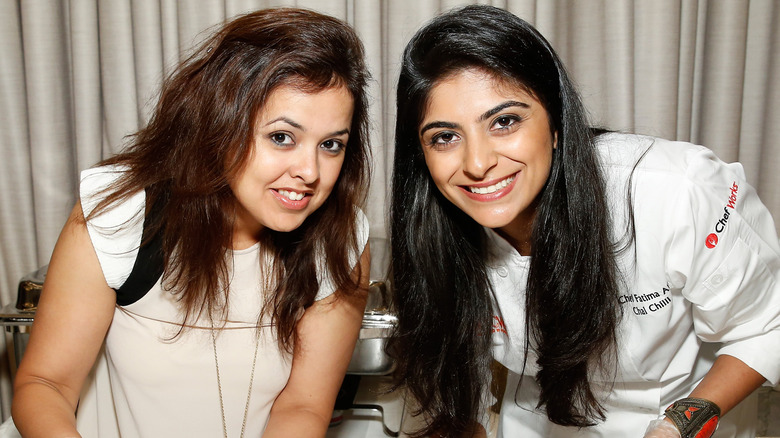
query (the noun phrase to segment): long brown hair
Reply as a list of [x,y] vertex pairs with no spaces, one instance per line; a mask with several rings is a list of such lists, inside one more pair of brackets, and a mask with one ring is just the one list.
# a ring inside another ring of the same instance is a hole
[[129,146],[122,153],[99,164],[121,164],[129,169],[88,218],[98,215],[139,190],[146,190],[147,207],[161,205],[160,213],[150,226],[152,236],[161,236],[164,262],[163,287],[180,295],[183,315],[182,327],[206,312],[227,312],[228,288],[228,267],[236,202],[228,182],[246,163],[251,155],[255,118],[274,89],[289,84],[313,93],[334,86],[346,86],[354,99],[354,111],[340,177],[325,203],[294,232],[283,233],[265,230],[260,244],[274,255],[272,291],[266,305],[277,330],[280,345],[290,351],[300,309],[311,306],[319,288],[315,258],[324,254],[328,271],[340,293],[351,293],[359,287],[351,275],[354,261],[348,255],[360,251],[355,240],[355,210],[364,200],[369,173],[366,83],[369,77],[364,61],[363,46],[354,31],[343,21],[311,11],[287,8],[261,10],[237,17],[224,25],[175,70],[162,86],[160,98],[149,124],[132,136]]

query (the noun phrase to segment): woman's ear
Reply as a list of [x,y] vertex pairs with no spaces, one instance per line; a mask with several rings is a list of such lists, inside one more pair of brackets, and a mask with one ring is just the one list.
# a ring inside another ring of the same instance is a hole
[[557,149],[557,142],[558,138],[557,136],[557,132],[556,130],[553,134],[553,148],[554,150]]

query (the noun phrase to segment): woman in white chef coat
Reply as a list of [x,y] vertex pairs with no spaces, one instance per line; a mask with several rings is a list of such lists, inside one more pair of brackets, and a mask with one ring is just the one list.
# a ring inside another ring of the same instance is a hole
[[368,275],[367,221],[360,208],[369,174],[366,85],[368,78],[361,41],[346,22],[308,10],[281,8],[255,11],[227,22],[174,71],[164,84],[154,116],[122,153],[81,174],[80,197],[55,246],[27,350],[16,377],[12,417],[24,437],[288,437],[325,436],[336,397],[358,335],[364,309]]
[[499,435],[505,437],[667,437],[751,436],[756,405],[738,404],[767,380],[776,385],[780,376],[780,252],[774,222],[746,180],[740,165],[721,162],[705,147],[641,136],[591,130],[578,96],[553,48],[531,25],[505,11],[487,6],[471,6],[438,16],[416,33],[405,49],[397,94],[398,112],[392,198],[392,280],[400,326],[390,346],[398,360],[398,379],[416,398],[429,425],[421,432],[446,436],[480,435],[492,358],[509,369],[500,410]]

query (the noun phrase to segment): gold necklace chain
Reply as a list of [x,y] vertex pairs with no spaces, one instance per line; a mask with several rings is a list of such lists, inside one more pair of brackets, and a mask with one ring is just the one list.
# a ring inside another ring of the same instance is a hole
[[[211,335],[214,354],[219,396],[220,405],[224,438],[228,438],[226,424],[226,420],[219,368],[219,362],[217,352],[215,331],[213,325],[213,321],[211,321]],[[240,438],[244,437],[250,401],[251,397],[256,363],[259,344],[259,335],[256,343],[252,365],[246,402],[243,417]]]

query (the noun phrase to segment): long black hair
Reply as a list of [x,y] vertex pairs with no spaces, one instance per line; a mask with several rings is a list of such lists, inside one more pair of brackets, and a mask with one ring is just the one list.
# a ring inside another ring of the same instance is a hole
[[440,80],[465,69],[474,68],[493,74],[497,81],[519,84],[544,105],[557,140],[550,176],[540,195],[532,232],[532,254],[527,286],[516,291],[519,298],[525,295],[526,319],[526,347],[538,350],[538,382],[541,388],[539,406],[545,408],[550,421],[563,425],[583,427],[604,419],[605,411],[591,389],[589,375],[614,349],[620,312],[618,301],[618,276],[602,179],[593,139],[580,98],[553,48],[533,26],[504,10],[486,6],[468,6],[438,16],[416,33],[405,49],[397,92],[397,117],[391,213],[392,281],[399,323],[396,335],[390,342],[390,353],[396,358],[398,384],[408,387],[429,422],[422,434],[439,433],[445,436],[467,432],[480,412],[481,397],[490,374],[491,287],[485,264],[487,254],[485,230],[441,195],[431,179],[424,160],[418,134],[431,89]]

